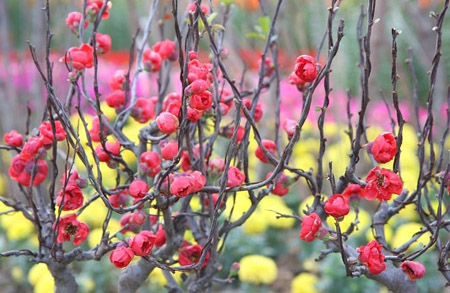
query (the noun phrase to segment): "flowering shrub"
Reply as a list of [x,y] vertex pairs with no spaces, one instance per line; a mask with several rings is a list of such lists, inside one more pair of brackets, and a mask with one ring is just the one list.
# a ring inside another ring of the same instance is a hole
[[[344,287],[318,284],[318,276],[334,276],[337,282],[361,282],[363,275],[394,292],[415,292],[426,272],[439,270],[446,281],[450,280],[447,260],[450,249],[447,234],[449,172],[448,105],[442,106],[434,92],[442,48],[443,20],[448,7],[448,0],[435,16],[436,46],[429,79],[427,109],[420,109],[418,97],[415,101],[415,117],[407,117],[409,103],[399,101],[397,47],[398,30],[392,29],[392,102],[376,103],[371,78],[371,38],[376,0],[368,0],[367,16],[363,11],[357,24],[360,56],[360,98],[347,97],[330,86],[338,68],[341,45],[345,41],[343,21],[333,30],[341,1],[332,1],[328,11],[327,30],[317,51],[286,56],[281,55],[279,35],[284,2],[280,0],[262,8],[256,31],[248,35],[262,41],[262,50],[248,72],[240,73],[232,61],[235,55],[224,36],[231,30],[227,21],[235,12],[235,1],[225,0],[212,2],[152,1],[144,28],[133,39],[128,60],[118,68],[103,69],[117,39],[105,33],[101,25],[116,11],[109,0],[85,0],[79,10],[68,13],[64,27],[74,44],[56,58],[51,53],[51,5],[46,1],[44,18],[48,32],[45,58],[41,59],[33,46],[29,47],[34,64],[45,87],[42,121],[36,124],[28,118],[26,132],[8,128],[0,148],[8,163],[11,191],[0,197],[0,225],[7,233],[8,245],[1,246],[0,257],[29,256],[43,276],[29,271],[29,282],[36,288],[52,285],[60,292],[91,291],[77,266],[84,262],[100,261],[102,267],[118,268],[107,276],[119,292],[136,292],[147,280],[174,292],[198,292],[225,287],[237,278],[242,286],[263,285],[282,292],[288,283],[293,292]],[[435,120],[438,106],[445,110],[447,124]],[[254,12],[256,3],[236,1],[237,5]],[[149,38],[156,25],[161,29],[160,41]],[[424,261],[428,254],[439,258],[433,265]],[[53,78],[62,75],[66,82],[54,82]],[[13,247],[8,241],[17,241],[20,247]],[[283,68],[283,57],[289,65]],[[64,86],[68,92],[59,94]]]

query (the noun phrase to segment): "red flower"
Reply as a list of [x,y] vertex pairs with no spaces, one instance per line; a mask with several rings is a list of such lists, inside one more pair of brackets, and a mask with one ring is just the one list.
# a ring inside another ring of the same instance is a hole
[[159,173],[161,169],[160,164],[161,166],[161,160],[157,152],[149,151],[141,154],[139,168],[145,175],[150,177],[154,177]]
[[21,147],[23,144],[23,138],[21,134],[16,130],[12,130],[9,132],[4,134],[3,138],[6,144],[10,146],[19,147]]
[[125,105],[125,101],[126,97],[125,96],[125,92],[121,90],[116,90],[107,96],[106,97],[106,102],[108,106],[117,109],[122,109]]
[[197,59],[193,59],[192,60],[191,55],[196,54],[194,55],[198,54],[195,52],[191,52],[190,51],[189,56],[191,60],[188,64],[188,74],[187,78],[189,83],[193,83],[195,80],[200,79],[207,81],[212,81],[213,77],[212,72],[211,74],[210,69],[212,69],[212,64],[208,63],[203,63],[201,62]]
[[128,191],[131,196],[135,198],[141,198],[145,196],[149,189],[149,188],[148,184],[144,181],[143,180],[135,179],[130,185]]
[[309,242],[313,241],[316,237],[316,235],[320,228],[322,224],[322,222],[319,216],[315,213],[311,213],[310,215],[306,216],[304,216],[301,225],[301,229],[299,238],[304,241]]
[[[219,194],[217,193],[213,193],[215,194],[211,194],[212,201],[212,205],[214,209],[219,199]],[[209,210],[209,198],[210,197],[206,196],[204,202],[204,206],[206,210]],[[223,208],[225,205],[225,201],[222,201],[220,205],[220,208]]]
[[[255,122],[259,122],[262,117],[263,113],[262,108],[260,103],[258,102],[255,109],[254,117]],[[246,107],[250,112],[251,108],[252,100],[248,99],[249,98],[244,98],[243,100],[242,98],[243,106]],[[246,117],[243,111],[242,110],[241,115],[244,115],[242,116]]]
[[203,93],[204,92],[210,87],[210,83],[209,80],[197,79],[196,78],[185,90],[185,95],[189,96]]
[[95,149],[95,151],[99,159],[99,161],[109,163],[111,159],[110,155],[108,154],[110,153],[115,156],[119,156],[120,154],[120,149],[121,145],[120,145],[119,141],[115,141],[114,143],[108,142],[105,143],[105,147],[108,152],[107,153],[101,144],[99,144]]
[[[52,125],[50,121],[46,121],[41,123],[39,127],[40,134],[44,145],[48,145],[52,144],[54,138],[53,136],[53,132]],[[56,138],[59,142],[60,141],[64,140],[66,137],[66,133],[60,121],[54,121],[55,125],[55,132]]]
[[288,137],[289,138],[290,138],[294,135],[297,125],[297,121],[290,119],[286,119],[283,124],[283,128],[286,133],[287,133]]
[[379,274],[385,270],[386,266],[384,262],[385,257],[382,253],[381,248],[382,250],[382,245],[375,240],[371,240],[366,246],[361,246],[356,250],[360,253],[359,258],[362,264],[368,267],[370,273],[375,275]]
[[[98,116],[94,116],[92,120],[92,129],[89,130],[89,133],[91,137],[92,141],[96,142],[100,142],[101,141],[100,136],[100,132],[102,132],[105,137],[109,135],[110,133],[108,129],[105,125],[106,124],[102,123],[102,131],[100,131],[100,125]],[[106,120],[109,122],[109,120],[105,115]]]
[[[178,261],[181,266],[186,266],[188,265],[197,264],[200,260],[203,248],[201,245],[197,244],[198,245],[188,245],[183,247],[180,252]],[[202,268],[205,268],[208,262],[210,254],[209,255],[209,251],[206,255],[206,256],[202,265]]]
[[[82,177],[81,178],[76,170],[68,170],[61,178],[61,183],[62,185],[66,185],[66,180],[67,182],[67,184],[74,184],[81,188],[85,188],[86,187],[88,183],[86,179]],[[67,180],[67,176],[69,175],[69,177]]]
[[325,204],[324,208],[326,213],[335,218],[339,218],[344,216],[348,214],[350,209],[349,202],[347,198],[340,194],[335,194],[325,202]]
[[[66,241],[71,241],[73,235],[73,242],[75,245],[79,245],[83,243],[87,239],[89,232],[89,227],[84,223],[78,221],[76,214],[68,214],[60,218],[59,222],[57,239],[57,243],[62,243]],[[53,228],[56,229],[56,223],[54,223]]]
[[[92,22],[96,20],[97,15],[103,7],[105,5],[105,1],[103,0],[88,0],[88,2],[86,10],[86,14],[91,16],[91,20]],[[103,19],[108,19],[110,15],[109,10],[112,6],[112,2],[110,1],[109,1],[101,17]]]
[[[202,12],[205,16],[209,14],[209,9],[207,5],[202,4],[201,3],[200,8]],[[190,13],[195,13],[196,9],[197,9],[196,4],[197,3],[193,2],[187,8]]]
[[306,55],[302,55],[297,58],[295,68],[295,74],[302,80],[306,82],[311,82],[315,80],[318,74],[317,69],[314,58],[310,56]]
[[144,70],[151,72],[156,72],[160,70],[162,62],[162,59],[159,53],[155,52],[150,49],[146,49],[143,54],[143,60]]
[[[71,31],[77,35],[78,35],[79,26],[82,20],[83,15],[79,12],[70,12],[65,20],[66,24]],[[88,27],[89,23],[87,20],[84,20],[84,29],[86,29]]]
[[173,41],[169,40],[166,39],[166,40],[158,42],[152,47],[153,51],[158,52],[162,59],[168,59],[172,61],[176,60],[176,45]]
[[[240,143],[244,137],[245,131],[244,127],[240,125],[238,128],[237,133],[237,141],[235,142]],[[224,128],[223,131],[223,135],[231,139],[234,131],[234,127],[232,124],[232,126]]]
[[155,117],[154,106],[153,102],[151,100],[141,97],[137,99],[136,103],[133,107],[131,114],[131,115],[137,122],[144,123],[148,122],[151,119]]
[[146,216],[145,212],[141,211],[136,211],[132,213],[131,214],[129,221],[130,224],[135,224],[139,226],[143,225],[145,221],[146,217]]
[[204,111],[210,108],[212,104],[212,95],[209,91],[205,91],[199,94],[194,94],[194,95],[190,97],[190,106],[195,109],[197,110]]
[[164,160],[173,160],[177,154],[178,152],[178,143],[176,140],[172,140],[161,144],[161,155]]
[[[261,142],[263,146],[267,149],[267,151],[273,155],[275,154],[276,150],[276,144],[271,140],[263,139]],[[268,159],[261,147],[260,148],[259,144],[255,152],[255,156],[261,161],[264,163],[268,163]]]
[[154,244],[156,237],[152,232],[145,230],[144,230],[135,236],[130,238],[129,241],[129,246],[134,253],[135,255],[142,256],[146,256],[150,254],[154,245]]
[[228,174],[227,187],[234,187],[242,184],[245,180],[245,175],[237,168],[233,166],[230,166],[228,170]]
[[413,261],[404,261],[401,265],[402,271],[406,274],[407,274],[410,281],[413,281],[417,279],[421,278],[425,275],[426,271],[426,269],[424,265],[419,262]]
[[208,161],[208,174],[215,176],[219,176],[224,171],[225,167],[225,163],[224,159],[220,158],[215,158]]
[[177,117],[171,113],[167,112],[161,112],[156,119],[156,121],[157,125],[161,132],[168,134],[172,133],[176,131],[179,125],[179,121]]
[[93,67],[94,63],[93,52],[94,52],[93,47],[87,44],[83,44],[79,47],[72,47],[67,51],[66,55],[58,61],[63,62],[71,63],[73,68],[77,70],[81,70],[85,68],[89,68]]
[[96,33],[96,52],[99,54],[105,54],[109,52],[111,48],[111,42],[112,42],[111,38],[108,34],[104,34]]
[[375,160],[379,163],[386,163],[392,160],[395,156],[397,152],[396,146],[396,142],[395,138],[392,133],[384,133],[379,135],[371,145],[370,150],[369,150],[372,154]]
[[[275,69],[274,64],[271,58],[270,57],[266,57],[265,60],[264,71],[264,75],[265,77],[269,77],[273,74]],[[261,60],[262,62],[261,58],[258,62],[259,66],[257,67],[261,68]]]
[[158,228],[158,232],[157,230],[156,236],[155,243],[154,241],[155,246],[159,247],[163,246],[166,242],[166,234],[164,229],[162,225],[159,225]]
[[9,174],[12,179],[25,186],[29,187],[31,182],[31,177],[34,172],[34,178],[32,184],[34,187],[40,184],[46,179],[48,171],[48,166],[46,161],[38,159],[36,165],[33,160],[23,160],[19,154],[12,159],[10,168],[9,169]]
[[387,169],[381,168],[377,166],[370,171],[366,179],[367,183],[365,187],[363,192],[365,196],[368,200],[372,200],[376,198],[380,201],[385,200],[390,200],[393,193],[396,194],[400,194],[403,188],[403,184],[399,176],[393,172]]
[[[289,191],[289,177],[283,173],[281,173],[281,174],[277,180],[275,182],[275,186],[271,191],[272,194],[280,196],[280,197],[286,195]],[[266,175],[266,179],[270,177],[272,174],[272,172],[270,172]]]
[[187,115],[186,115],[188,119],[189,120],[194,123],[198,121],[202,118],[203,114],[204,113],[200,110],[193,108],[192,108],[189,106],[187,106]]
[[116,70],[113,76],[111,76],[108,82],[111,89],[112,90],[125,90],[126,76],[126,74],[124,70]]
[[349,184],[346,188],[342,194],[344,196],[348,198],[350,198],[353,196],[358,196],[363,197],[364,195],[363,190],[359,184]]
[[112,252],[110,255],[110,261],[114,266],[118,268],[122,268],[126,267],[130,263],[134,256],[133,250],[123,245],[119,246],[117,246]]
[[305,84],[305,81],[300,78],[295,72],[293,72],[291,73],[288,78],[290,84],[296,85],[297,86],[301,86]]
[[180,176],[176,178],[175,178],[173,182],[171,183],[170,188],[172,194],[177,196],[180,197],[184,197],[192,193],[192,187],[191,182],[189,178],[184,176]]
[[58,195],[56,199],[56,203],[59,207],[63,205],[63,210],[65,211],[74,210],[79,208],[83,205],[84,199],[83,194],[79,186],[74,183],[68,183],[65,188],[62,189]]
[[20,155],[21,159],[26,161],[34,159],[36,155],[42,151],[46,151],[43,149],[44,143],[43,137],[42,136],[38,136],[36,137],[32,137],[28,139],[28,140],[23,147],[21,152]]
[[169,112],[177,117],[178,117],[181,106],[181,97],[178,93],[172,92],[174,93],[170,93],[164,98],[163,102],[162,111],[165,112]]
[[192,191],[193,192],[197,192],[201,190],[202,190],[206,183],[206,179],[202,173],[198,171],[194,171],[192,172],[188,172],[188,177],[191,183]]
[[109,197],[109,201],[110,201],[113,207],[117,208],[122,207],[126,207],[128,198],[128,194],[127,190],[122,191],[122,192],[114,194]]

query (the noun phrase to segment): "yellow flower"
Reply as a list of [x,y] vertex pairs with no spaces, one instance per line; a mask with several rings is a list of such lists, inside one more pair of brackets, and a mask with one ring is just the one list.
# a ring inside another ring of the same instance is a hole
[[291,287],[291,292],[294,293],[314,293],[319,292],[315,287],[315,285],[319,280],[317,276],[313,274],[307,273],[301,273],[292,280]]
[[[159,287],[164,287],[167,283],[167,281],[163,274],[162,270],[159,268],[155,268],[150,274],[146,281],[148,281],[152,284],[156,283]],[[178,271],[173,274],[172,275],[177,283],[179,283],[182,281],[181,274],[182,276],[182,272],[178,272]]]
[[247,234],[259,234],[264,233],[267,229],[268,225],[266,217],[266,215],[262,212],[257,209],[252,214],[245,222],[243,225],[244,233]]
[[285,204],[282,198],[275,196],[266,196],[259,204],[258,208],[265,216],[267,222],[269,226],[276,228],[284,229],[288,229],[292,227],[295,223],[295,218],[277,218],[278,214],[276,212],[283,214],[289,215],[293,214],[292,210]]
[[276,263],[270,258],[264,256],[258,255],[249,255],[244,257],[240,261],[239,277],[242,282],[257,284],[269,284],[273,283],[276,279],[278,274]]
[[22,269],[18,266],[14,266],[11,271],[11,274],[15,281],[20,282],[22,282],[24,277]]
[[6,231],[8,239],[13,240],[19,240],[29,238],[34,230],[34,226],[29,220],[25,218],[21,212],[13,212],[13,213],[2,215],[1,220],[1,225]]
[[[392,248],[396,249],[412,238],[414,234],[418,232],[423,226],[417,223],[408,223],[401,226],[395,231],[394,236],[392,242]],[[410,246],[409,250],[413,250],[421,248],[420,242],[425,246],[429,241],[431,235],[428,231],[421,236]]]
[[54,280],[49,270],[48,269],[46,264],[40,263],[35,265],[29,270],[28,277],[29,282],[33,285],[35,293],[42,293],[53,292],[54,290]]
[[107,208],[104,203],[102,199],[98,198],[93,202],[78,216],[78,220],[82,222],[87,223],[90,227],[91,229],[103,227],[102,226],[107,214]]
[[[371,218],[369,214],[364,210],[360,209],[358,217],[359,217],[359,223],[352,233],[352,235],[359,235],[365,231],[371,224]],[[344,218],[340,223],[341,230],[343,233],[350,227],[351,223],[355,220],[356,214],[354,210],[352,209]],[[330,227],[335,228],[335,219],[332,217],[327,217],[327,222]]]

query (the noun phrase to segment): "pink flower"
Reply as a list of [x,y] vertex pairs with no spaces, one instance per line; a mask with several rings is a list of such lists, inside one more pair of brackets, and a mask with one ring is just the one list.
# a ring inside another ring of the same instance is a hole
[[348,214],[350,209],[349,202],[347,198],[340,194],[335,194],[326,201],[325,200],[325,204],[324,208],[326,213],[331,216],[335,218],[340,218]]
[[310,215],[306,216],[304,216],[301,225],[301,229],[299,238],[307,242],[310,242],[314,240],[322,224],[322,222],[319,216],[315,213],[311,213]]
[[367,183],[364,189],[363,193],[368,200],[372,200],[376,198],[380,201],[385,200],[390,200],[393,193],[396,194],[400,194],[403,188],[403,184],[399,176],[395,173],[387,169],[381,168],[377,166],[370,171],[366,179]]
[[153,102],[150,100],[145,98],[139,97],[141,98],[138,98],[132,110],[131,115],[137,122],[144,123],[148,122],[151,119],[155,117],[154,106]]
[[[91,16],[91,21],[94,22],[97,16],[97,15],[101,10],[105,4],[105,0],[88,0],[88,2],[86,10],[86,14],[90,16]],[[110,15],[109,10],[110,9],[112,5],[111,1],[109,1],[101,17],[103,19],[108,19]]]
[[297,121],[290,119],[286,119],[282,125],[285,132],[287,133],[288,137],[289,138],[293,136],[295,132],[297,125]]
[[4,134],[3,138],[5,142],[7,145],[17,147],[21,147],[23,143],[23,138],[21,134],[16,130],[12,130],[9,132]]
[[[73,240],[74,245],[79,245],[83,243],[87,239],[89,232],[89,227],[84,223],[78,221],[76,214],[68,214],[60,218],[58,228],[57,239],[57,243],[62,243],[66,241],[71,241],[72,236],[74,237]],[[55,229],[58,225],[54,222],[53,228]]]
[[112,42],[111,38],[108,34],[104,34],[96,33],[96,52],[99,54],[105,54],[109,52],[111,48],[111,42]]
[[81,70],[85,68],[89,68],[93,67],[94,63],[93,53],[94,51],[91,45],[83,44],[79,47],[72,47],[67,51],[66,55],[58,60],[61,62],[66,62],[72,65],[73,68],[77,70]]
[[107,96],[106,97],[106,102],[108,106],[119,110],[124,108],[125,104],[126,97],[125,96],[125,92],[121,90],[116,90]]
[[245,175],[237,168],[233,166],[230,166],[228,170],[228,176],[227,187],[233,187],[241,185],[245,180]]
[[314,58],[310,56],[306,55],[302,55],[297,58],[295,68],[295,74],[302,80],[306,82],[311,82],[315,80],[318,74],[317,69]]
[[382,245],[375,240],[371,240],[366,246],[361,246],[356,251],[360,253],[359,258],[362,264],[368,267],[370,273],[375,275],[379,274],[385,270],[386,266],[384,262],[385,257],[382,253],[381,248],[382,250]]
[[415,280],[423,277],[426,273],[426,269],[424,265],[419,262],[413,261],[405,261],[399,266],[401,267],[403,272],[407,275],[410,281],[414,281]]
[[168,59],[172,61],[176,60],[176,45],[173,41],[169,40],[166,39],[166,40],[158,42],[152,47],[153,51],[158,52],[162,59]]
[[145,196],[149,189],[149,188],[148,184],[144,181],[143,180],[135,179],[130,185],[128,191],[131,196],[135,198],[141,198]]
[[111,89],[111,90],[115,91],[116,90],[125,90],[126,78],[126,74],[124,70],[116,70],[113,76],[111,76],[108,82]]
[[[273,155],[275,155],[276,149],[276,144],[271,140],[263,139],[261,142],[263,146],[267,149],[267,151]],[[268,163],[268,158],[265,154],[259,144],[255,152],[255,156],[262,162],[264,163]]]
[[156,119],[156,122],[158,127],[162,133],[170,134],[176,131],[179,125],[179,121],[177,117],[171,113],[167,112],[161,112]]
[[144,52],[143,57],[143,61],[144,69],[147,71],[152,72],[156,72],[160,70],[162,62],[162,59],[159,53],[155,52],[150,49],[146,49]]
[[165,112],[169,112],[177,117],[178,117],[181,106],[181,97],[178,93],[172,92],[174,93],[170,93],[164,98],[162,107],[162,111]]
[[[83,15],[79,12],[70,12],[67,17],[65,21],[67,26],[71,31],[77,35],[78,35],[79,26],[82,20]],[[84,20],[84,29],[86,29],[88,27],[89,23],[87,20]]]
[[154,177],[160,172],[161,168],[161,160],[157,152],[149,151],[141,154],[139,168],[145,175],[150,177]]
[[172,140],[161,144],[161,155],[164,160],[173,160],[177,154],[179,149],[178,148],[178,143],[176,140]]
[[123,245],[124,246],[118,246],[114,249],[110,255],[110,262],[117,268],[122,268],[126,267],[130,263],[134,256],[133,250]]
[[152,232],[145,230],[144,230],[135,236],[130,238],[128,242],[131,249],[134,253],[135,255],[142,256],[146,256],[150,254],[154,245],[155,239],[156,241],[156,237]]
[[[209,14],[209,7],[207,5],[201,4],[200,7],[201,11],[205,16]],[[187,8],[190,13],[195,13],[197,8],[195,2],[192,2]]]

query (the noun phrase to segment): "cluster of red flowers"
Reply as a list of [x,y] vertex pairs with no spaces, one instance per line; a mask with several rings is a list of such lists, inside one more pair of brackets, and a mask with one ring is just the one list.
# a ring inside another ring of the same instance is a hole
[[43,121],[39,127],[39,135],[31,137],[23,144],[23,137],[18,131],[14,130],[4,135],[4,142],[8,145],[16,148],[21,152],[13,158],[9,170],[9,174],[12,179],[25,186],[36,186],[40,184],[46,179],[48,171],[48,165],[45,159],[46,155],[46,151],[52,147],[54,141],[61,141],[65,139],[66,134],[60,121],[54,121],[52,127],[52,123],[48,121]]

